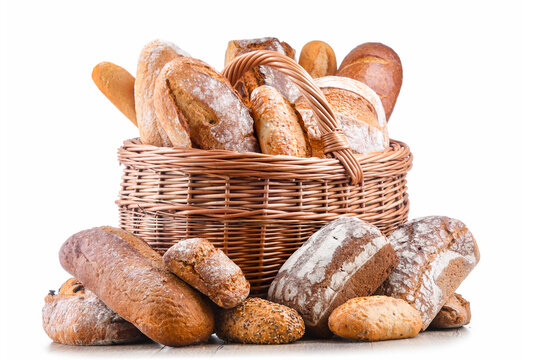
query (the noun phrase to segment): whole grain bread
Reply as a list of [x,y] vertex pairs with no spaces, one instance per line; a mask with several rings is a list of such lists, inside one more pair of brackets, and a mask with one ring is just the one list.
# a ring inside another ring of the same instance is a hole
[[470,303],[459,294],[456,293],[451,295],[430,324],[428,328],[439,329],[457,328],[469,324],[471,320],[471,312]]

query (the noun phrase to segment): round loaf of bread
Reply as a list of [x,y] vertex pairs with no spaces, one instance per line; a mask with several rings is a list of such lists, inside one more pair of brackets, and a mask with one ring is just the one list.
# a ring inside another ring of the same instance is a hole
[[[362,154],[385,150],[389,145],[389,139],[386,120],[382,104],[376,93],[366,85],[355,80],[337,76],[329,76],[315,79],[316,83],[320,87],[329,103],[342,130],[346,136],[350,147],[353,151]],[[295,107],[300,114],[312,149],[312,156],[325,158],[318,121],[311,107],[302,97],[297,100]]]
[[428,328],[439,329],[457,328],[469,324],[471,319],[471,314],[470,303],[459,294],[456,293],[449,297],[449,298],[430,324]]
[[398,260],[391,246],[378,228],[355,217],[342,217],[324,226],[314,234],[283,264],[271,285],[268,294],[270,300],[290,307],[296,310],[302,315],[309,333],[316,337],[328,337],[332,335],[328,327],[328,317],[335,308],[351,298],[371,295],[389,275],[397,264]]
[[430,216],[412,220],[391,233],[388,238],[400,260],[398,265],[386,281],[382,285],[376,293],[404,299],[420,312],[423,324],[423,331],[427,328],[443,306],[465,278],[479,261],[479,249],[473,236],[464,223],[458,220],[441,216]]
[[251,95],[251,108],[255,125],[256,132],[261,149],[264,154],[279,155],[286,155],[300,157],[310,157],[310,146],[301,126],[299,117],[292,105],[282,96],[278,90],[273,87],[264,85],[255,89]]
[[109,227],[101,227],[82,231],[70,237],[62,246],[59,253],[60,262],[64,269],[77,278],[112,310],[131,323],[151,339],[161,344],[171,346],[183,346],[207,341],[214,329],[214,316],[210,305],[203,296],[166,269],[161,256],[142,240],[123,230]]
[[168,103],[173,104],[173,113],[166,112],[164,108],[159,108],[159,119],[164,122],[170,119],[176,124],[175,117],[188,128],[190,138],[194,146],[206,150],[217,149],[228,150],[238,152],[259,152],[259,146],[254,134],[254,124],[248,109],[242,102],[239,96],[226,79],[208,65],[200,60],[188,57],[179,57],[167,64],[158,79],[156,93],[160,96],[168,98]]
[[337,68],[337,63],[334,51],[329,44],[322,41],[311,41],[304,45],[300,53],[299,64],[314,78],[335,75]]
[[375,91],[380,97],[384,107],[387,121],[390,117],[399,94],[403,78],[401,61],[396,52],[386,45],[379,43],[366,43],[358,46],[351,51],[343,60],[336,75],[354,79],[363,82]]
[[164,262],[166,266],[170,271],[195,288],[207,296],[214,302],[221,307],[226,308],[233,308],[245,300],[249,294],[250,286],[241,269],[229,258],[220,249],[216,249],[211,242],[205,239],[197,238],[193,238],[180,241],[167,250],[163,257]]
[[55,342],[68,345],[106,345],[132,343],[147,339],[136,327],[122,318],[114,312],[81,284],[73,278],[67,281],[62,285],[58,295],[52,291],[45,298],[45,304],[42,310],[43,327],[48,336]]

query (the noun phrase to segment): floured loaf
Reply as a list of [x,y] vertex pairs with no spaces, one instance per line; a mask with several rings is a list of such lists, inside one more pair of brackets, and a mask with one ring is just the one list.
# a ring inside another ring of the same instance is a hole
[[308,239],[282,266],[270,287],[268,294],[268,299],[295,309],[302,315],[309,334],[318,337],[328,337],[332,335],[328,327],[328,317],[334,309],[351,298],[371,295],[389,275],[397,264],[398,260],[390,244],[376,227],[354,217],[342,217],[326,225]]

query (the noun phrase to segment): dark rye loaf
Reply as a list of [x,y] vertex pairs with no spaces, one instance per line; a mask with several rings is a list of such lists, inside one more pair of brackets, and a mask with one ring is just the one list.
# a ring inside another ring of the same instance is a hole
[[328,337],[333,335],[328,327],[328,317],[335,308],[352,298],[371,295],[389,275],[398,263],[398,259],[391,245],[376,227],[354,217],[342,217],[328,224],[315,233],[289,258],[279,271],[268,292],[268,299],[296,309],[303,317],[309,334],[316,337]]

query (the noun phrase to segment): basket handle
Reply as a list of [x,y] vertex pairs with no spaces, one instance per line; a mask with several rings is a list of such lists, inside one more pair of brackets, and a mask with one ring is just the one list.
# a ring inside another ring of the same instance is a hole
[[351,179],[351,184],[355,185],[361,183],[363,179],[362,169],[358,161],[348,145],[347,139],[340,127],[328,102],[323,93],[305,69],[292,59],[276,51],[260,50],[246,53],[236,58],[226,66],[222,73],[230,82],[232,86],[249,70],[254,67],[261,65],[269,66],[281,72],[290,78],[294,84],[298,87],[319,121],[319,125],[324,153],[327,154],[331,153],[344,167],[348,173]]

